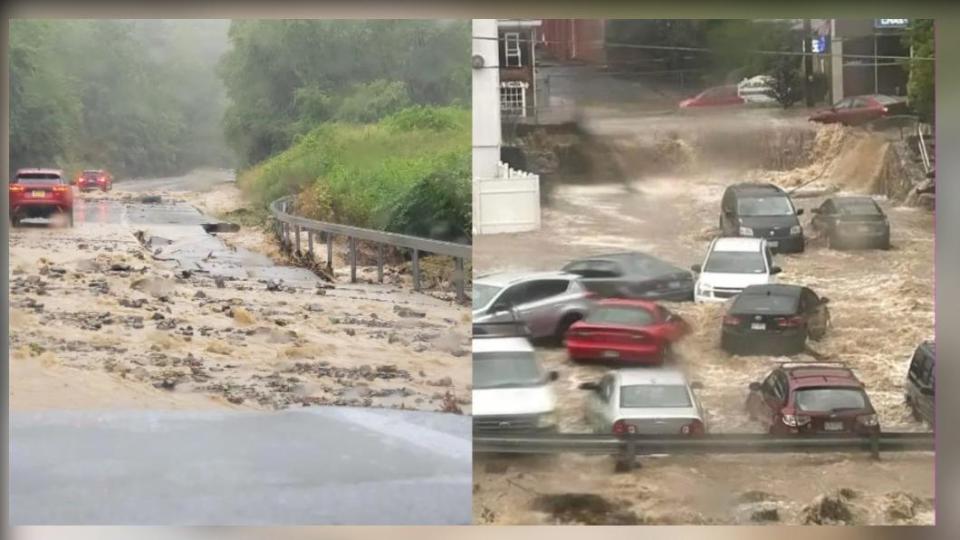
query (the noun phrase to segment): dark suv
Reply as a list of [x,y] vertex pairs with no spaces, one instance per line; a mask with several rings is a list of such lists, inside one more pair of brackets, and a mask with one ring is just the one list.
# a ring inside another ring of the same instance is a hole
[[766,183],[740,183],[728,187],[724,192],[721,203],[720,229],[722,236],[735,236],[765,238],[773,252],[795,253],[804,251],[804,235],[798,217],[803,213],[803,209],[796,209],[789,195],[782,189],[775,185]]
[[913,355],[908,372],[905,388],[905,399],[913,414],[915,419],[926,422],[933,426],[934,422],[935,341],[925,341],[918,346]]

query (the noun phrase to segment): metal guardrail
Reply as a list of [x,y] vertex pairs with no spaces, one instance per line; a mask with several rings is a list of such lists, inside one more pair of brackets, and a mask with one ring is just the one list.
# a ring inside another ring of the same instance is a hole
[[869,451],[876,459],[881,451],[932,451],[934,447],[934,434],[929,432],[897,432],[881,433],[875,436],[828,435],[787,437],[762,434],[709,434],[699,437],[677,436],[623,436],[583,433],[530,433],[486,434],[475,432],[473,438],[474,453],[548,454],[571,453],[594,455],[619,455],[618,466],[631,466],[637,456],[650,455],[705,454],[795,453]]
[[357,257],[357,240],[376,243],[378,248],[377,257],[378,281],[383,282],[384,253],[383,245],[412,249],[412,272],[415,291],[421,291],[419,259],[421,252],[450,256],[454,258],[456,267],[455,276],[457,299],[461,302],[465,301],[467,276],[464,270],[464,261],[471,260],[473,248],[469,245],[435,240],[343,225],[318,221],[294,215],[289,213],[292,206],[292,197],[288,196],[274,201],[270,206],[270,211],[276,222],[276,233],[284,247],[294,247],[297,253],[301,253],[301,235],[306,232],[309,256],[314,257],[314,236],[318,234],[320,242],[326,242],[326,257],[327,269],[332,272],[333,250],[333,238],[338,235],[348,238],[350,252],[351,282],[356,282]]

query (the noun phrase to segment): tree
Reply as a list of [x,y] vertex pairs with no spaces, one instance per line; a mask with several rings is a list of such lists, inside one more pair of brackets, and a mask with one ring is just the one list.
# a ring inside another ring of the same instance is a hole
[[[933,123],[935,119],[934,62],[930,60],[913,60],[908,64],[909,74],[907,87],[908,101],[923,121]],[[910,23],[909,31],[905,39],[912,49],[912,56],[919,58],[933,58],[935,53],[934,48],[933,19],[913,19]]]

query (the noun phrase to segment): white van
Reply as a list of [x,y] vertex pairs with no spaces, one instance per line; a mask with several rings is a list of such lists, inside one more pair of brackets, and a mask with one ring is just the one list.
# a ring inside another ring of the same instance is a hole
[[490,336],[473,338],[473,374],[472,411],[474,432],[501,433],[514,431],[521,432],[539,430],[556,430],[556,398],[551,383],[557,379],[557,373],[545,371],[535,355],[534,348],[526,337],[500,337]]
[[692,267],[693,271],[699,273],[695,286],[695,302],[724,302],[740,293],[746,286],[772,283],[776,282],[775,275],[781,272],[780,267],[773,265],[773,258],[766,239],[762,238],[728,237],[715,238],[711,243],[703,263]]

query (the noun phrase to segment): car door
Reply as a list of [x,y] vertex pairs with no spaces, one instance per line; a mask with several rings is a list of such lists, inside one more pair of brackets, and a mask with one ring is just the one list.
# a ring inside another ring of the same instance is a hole
[[872,107],[869,99],[862,97],[858,97],[853,99],[850,106],[847,110],[845,123],[852,126],[861,125],[877,117],[876,111]]
[[779,378],[779,371],[773,371],[764,382],[761,387],[757,402],[757,408],[755,415],[765,427],[769,428],[773,424],[775,417],[779,414],[784,402],[785,395],[783,385]]
[[524,303],[527,285],[527,283],[518,283],[504,288],[492,302],[484,315],[473,322],[505,322],[514,320],[515,314],[520,315],[516,309],[517,305]]
[[803,288],[801,292],[801,308],[807,321],[807,329],[809,337],[815,340],[819,340],[823,338],[826,332],[829,321],[829,313],[826,304],[810,288]]
[[848,122],[851,111],[851,107],[853,103],[853,98],[846,98],[839,101],[834,107],[833,113],[831,116],[831,121],[845,124]]
[[563,296],[570,285],[570,281],[565,279],[541,279],[527,282],[521,300],[516,306],[517,310],[521,317],[527,324],[535,337],[539,337],[551,335],[555,332],[561,316],[564,303],[567,299]]
[[922,348],[918,348],[915,353],[909,371],[909,378],[915,389],[912,396],[913,404],[918,414],[925,418],[933,419],[934,397],[934,359],[925,353]]

